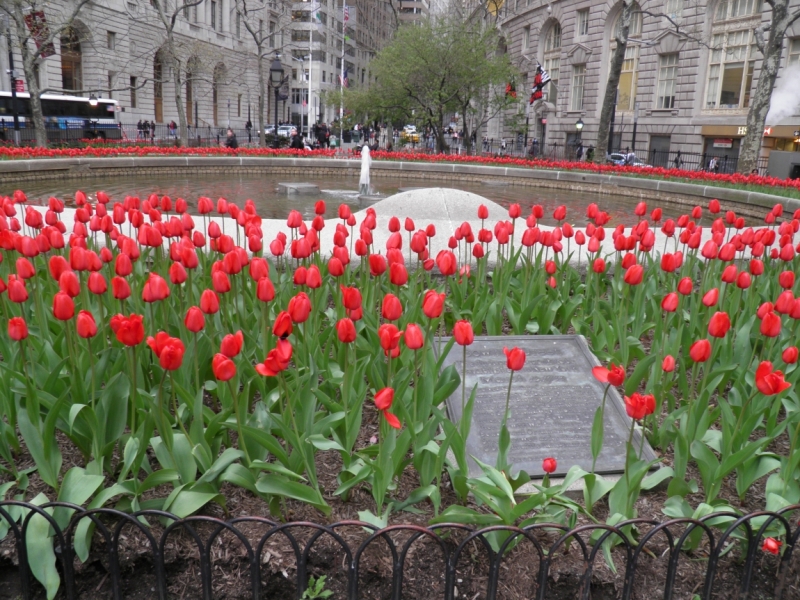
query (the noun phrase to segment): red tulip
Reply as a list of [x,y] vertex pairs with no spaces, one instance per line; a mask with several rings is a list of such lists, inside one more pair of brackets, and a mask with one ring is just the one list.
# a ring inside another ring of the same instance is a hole
[[513,371],[518,371],[522,369],[526,360],[526,355],[524,351],[518,347],[514,347],[510,350],[505,346],[503,350],[507,360],[507,368]]
[[442,313],[444,307],[445,297],[445,293],[439,293],[434,290],[427,290],[423,299],[422,308],[424,315],[430,319],[438,318]]
[[208,314],[214,314],[218,312],[220,307],[219,296],[212,290],[205,289],[202,293],[200,299],[200,308],[203,313]]
[[615,387],[621,386],[624,381],[626,373],[624,368],[620,365],[616,365],[611,363],[609,368],[599,366],[592,368],[592,373],[595,378],[602,383],[606,383]]
[[94,337],[97,333],[97,326],[94,317],[89,311],[81,310],[78,314],[76,321],[76,329],[79,336],[83,338],[89,338]]
[[293,351],[291,343],[287,340],[282,339],[277,342],[276,347],[269,351],[263,363],[255,365],[256,371],[263,376],[276,376],[281,372],[287,369],[290,363]]
[[453,334],[458,345],[465,346],[471,345],[474,341],[474,334],[473,329],[469,321],[461,320],[456,322],[453,328]]
[[725,312],[716,312],[709,321],[708,330],[710,336],[721,338],[725,336],[731,326],[729,315]]
[[388,356],[391,351],[393,357],[399,356],[399,341],[403,334],[403,331],[399,330],[394,324],[383,324],[378,329],[378,335],[381,347],[386,355]]
[[216,354],[212,360],[212,370],[215,376],[215,378],[221,381],[227,381],[233,378],[236,374],[236,368],[235,363],[223,354]]
[[719,292],[718,288],[713,288],[704,295],[702,299],[702,303],[707,307],[711,307],[717,304],[719,296]]
[[204,329],[205,323],[205,319],[202,311],[197,306],[193,306],[189,308],[185,317],[184,324],[189,331],[196,333]]
[[273,300],[275,296],[275,290],[270,278],[266,276],[260,278],[257,284],[256,295],[260,302],[269,302]]
[[54,297],[53,302],[53,315],[59,320],[65,321],[70,319],[74,316],[75,310],[75,306],[71,297],[63,291],[58,291]]
[[793,288],[795,281],[795,275],[793,271],[783,271],[779,276],[779,285],[783,288],[788,290]]
[[736,282],[737,287],[741,289],[746,289],[750,287],[751,283],[751,278],[749,273],[742,271],[738,276]]
[[755,381],[757,389],[764,395],[775,395],[780,393],[791,387],[790,383],[785,381],[782,371],[773,371],[773,364],[769,361],[762,361],[756,371],[755,376]]
[[482,220],[483,220],[487,219],[489,215],[488,213],[488,209],[485,205],[481,204],[478,208],[478,218]]
[[100,295],[104,294],[107,290],[107,283],[103,275],[99,272],[92,272],[89,276],[87,286],[90,292],[96,295]]
[[8,337],[14,341],[20,341],[26,339],[28,336],[28,329],[25,320],[21,317],[12,317],[8,322]]
[[782,356],[782,360],[787,364],[793,364],[797,362],[798,358],[798,348],[795,346],[790,346],[783,351]]
[[765,315],[773,311],[775,306],[770,302],[763,302],[759,307],[756,314],[759,319],[763,319]]
[[394,389],[387,387],[376,392],[374,399],[375,405],[378,410],[385,411],[389,410],[393,404],[394,394]]
[[626,412],[628,416],[635,420],[643,419],[645,417],[653,413],[655,409],[655,400],[654,396],[645,394],[633,393],[630,397],[624,396]]
[[281,339],[285,339],[292,333],[293,327],[292,319],[290,315],[287,311],[281,311],[277,316],[273,324],[273,334]]
[[311,303],[309,297],[303,292],[301,292],[290,299],[287,310],[294,323],[304,323],[308,318],[311,311]]
[[669,373],[673,372],[677,363],[672,355],[666,355],[662,362],[662,370]]
[[671,292],[665,296],[661,303],[661,307],[664,312],[675,312],[677,309],[679,301],[678,296],[675,292]]
[[718,200],[717,199],[713,199],[709,201],[708,210],[713,214],[718,214],[720,211],[720,204]]
[[457,267],[457,260],[452,251],[441,251],[436,258],[436,264],[442,274],[446,277],[455,274]]
[[231,286],[230,281],[226,273],[221,270],[219,270],[212,273],[212,284],[214,291],[218,294],[223,294],[228,292],[231,290]]
[[362,298],[360,291],[354,287],[350,287],[340,286],[342,294],[342,305],[348,310],[356,310],[361,308]]
[[704,338],[693,343],[690,348],[690,356],[693,361],[699,363],[707,361],[710,357],[711,353],[711,345],[709,341]]
[[734,282],[736,278],[737,274],[737,267],[734,265],[728,265],[724,270],[721,277],[721,281],[725,283],[730,284]]
[[383,318],[389,321],[394,321],[399,319],[402,315],[403,308],[399,299],[394,294],[386,294],[382,303],[382,314]]
[[240,330],[235,334],[228,334],[223,337],[220,347],[220,353],[223,354],[229,358],[233,358],[239,354],[243,346],[244,340],[241,330]]
[[412,350],[417,350],[423,347],[424,343],[424,337],[421,329],[416,323],[411,323],[406,326],[404,334],[404,342],[407,347]]
[[171,337],[165,331],[159,331],[155,337],[148,337],[146,342],[159,359],[159,363],[162,369],[171,371],[180,368],[185,351],[185,347],[182,341],[178,338]]
[[643,277],[644,269],[641,265],[633,265],[625,272],[624,279],[625,283],[633,286],[638,285],[642,282]]
[[762,546],[762,550],[769,553],[776,555],[780,554],[780,549],[782,542],[770,537],[764,539]]
[[80,293],[80,284],[77,275],[72,271],[64,271],[59,278],[59,290],[72,298],[77,297]]
[[357,336],[355,326],[352,320],[348,318],[343,318],[336,323],[337,335],[340,341],[348,344],[354,342]]
[[776,337],[780,334],[781,328],[781,318],[773,312],[767,312],[762,318],[760,329],[761,334],[767,337]]
[[170,293],[169,287],[166,281],[160,275],[151,272],[148,279],[143,288],[142,299],[146,302],[152,302],[161,301],[169,297]]
[[144,339],[144,334],[143,319],[141,315],[133,314],[127,317],[118,314],[111,317],[110,322],[110,327],[115,334],[119,342],[130,347],[140,344]]
[[684,277],[679,281],[677,289],[681,295],[689,295],[692,291],[693,287],[693,283],[691,277]]
[[542,464],[542,468],[545,473],[551,474],[557,470],[557,462],[555,458],[551,457],[548,457],[543,460]]
[[592,268],[593,272],[597,274],[601,274],[605,272],[606,265],[605,260],[601,258],[598,258],[593,261]]
[[113,277],[111,281],[112,293],[115,299],[120,300],[124,300],[131,296],[131,290],[127,281],[123,277]]
[[326,210],[326,206],[324,200],[318,200],[315,204],[315,214],[318,215],[322,215],[324,214]]

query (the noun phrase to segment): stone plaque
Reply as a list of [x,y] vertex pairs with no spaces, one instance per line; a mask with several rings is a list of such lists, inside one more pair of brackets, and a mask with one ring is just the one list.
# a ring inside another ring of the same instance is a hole
[[[524,350],[527,356],[524,368],[514,373],[510,402],[510,416],[507,424],[511,439],[509,459],[515,470],[524,470],[532,477],[543,477],[542,460],[551,456],[557,459],[558,469],[554,475],[563,475],[575,464],[590,472],[592,464],[590,440],[594,415],[602,400],[605,386],[592,377],[592,368],[600,364],[589,348],[584,337],[577,335],[538,335],[534,336],[476,336],[473,344],[467,347],[467,400],[473,387],[477,384],[471,431],[467,441],[467,453],[492,466],[496,464],[499,433],[504,411],[510,371],[507,367],[503,348],[517,346]],[[596,472],[602,474],[618,474],[624,472],[626,443],[630,429],[630,420],[625,411],[624,401],[612,386],[606,399],[604,444],[596,464]],[[448,414],[455,423],[460,420],[462,392],[460,386],[447,401]],[[455,364],[458,374],[462,374],[462,348],[454,344],[444,362],[444,366]],[[478,464],[470,459],[470,476],[481,476],[482,472]],[[657,458],[646,440],[643,457],[649,461]],[[639,448],[640,435],[637,430],[634,434],[634,447]]]

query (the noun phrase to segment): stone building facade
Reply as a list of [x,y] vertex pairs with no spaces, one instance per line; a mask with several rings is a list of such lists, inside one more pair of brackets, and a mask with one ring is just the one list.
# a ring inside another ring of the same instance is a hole
[[[617,97],[614,132],[614,150],[634,147],[640,159],[667,150],[736,157],[744,134],[749,103],[759,77],[761,56],[755,45],[753,29],[766,21],[768,5],[760,0],[642,0],[636,5]],[[545,99],[529,106],[525,100],[518,109],[527,113],[528,135],[547,151],[571,152],[578,139],[585,146],[595,144],[600,113],[622,4],[614,1],[570,0],[507,0],[494,24],[502,31],[511,60],[523,74],[524,84],[516,89],[529,91],[539,61],[549,72],[554,82],[545,89]],[[763,141],[763,156],[773,149],[800,151],[800,21],[787,32],[777,87],[797,85],[796,103],[768,122]],[[490,123],[488,134],[492,137],[514,137],[505,117]],[[584,125],[580,134],[575,127],[579,119]],[[800,9],[800,0],[791,3]]]
[[[369,84],[368,63],[393,32],[393,21],[386,11],[369,11],[370,0],[349,0],[350,20],[344,37],[344,0],[263,0],[249,4],[248,22],[236,9],[236,0],[204,0],[179,12],[174,31],[182,72],[181,96],[190,125],[204,128],[243,127],[249,118],[256,127],[259,90],[256,63],[257,47],[247,25],[262,39],[266,80],[273,57],[278,53],[291,88],[290,98],[278,103],[278,120],[284,122],[302,119],[331,121],[338,117],[338,109],[323,107],[319,91],[339,87],[343,51],[350,85]],[[133,124],[142,119],[163,123],[178,121],[173,72],[162,54],[167,35],[151,0],[100,0],[84,5],[70,29],[54,41],[55,54],[39,62],[39,86],[47,92],[111,97],[119,101],[118,121]],[[9,90],[7,35],[0,44],[0,89]],[[51,27],[57,27],[69,4],[53,4],[43,12]],[[265,102],[265,122],[270,124],[275,120],[274,91],[268,87]],[[17,77],[23,79],[18,50],[14,48]],[[307,99],[310,63],[311,99]],[[166,4],[174,11],[174,1]]]

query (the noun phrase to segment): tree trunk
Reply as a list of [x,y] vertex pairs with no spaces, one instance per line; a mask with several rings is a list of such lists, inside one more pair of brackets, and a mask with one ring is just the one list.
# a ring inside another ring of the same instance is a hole
[[30,96],[31,114],[33,121],[36,146],[44,148],[48,145],[47,133],[41,103],[39,86],[36,79],[35,62],[35,57],[30,52],[26,44],[20,45],[23,70],[27,84]]
[[596,148],[602,158],[608,151],[609,130],[611,118],[616,108],[617,90],[626,51],[632,11],[632,3],[626,2],[623,4],[620,30],[616,38],[616,47],[612,59],[601,110]]
[[171,62],[173,73],[173,78],[175,90],[175,100],[177,108],[179,120],[179,125],[180,145],[184,147],[188,146],[188,123],[182,96],[182,89],[181,66],[179,61],[172,50],[172,44],[170,43]]
[[764,41],[761,27],[756,30],[756,39],[763,56],[762,64],[755,91],[752,98],[747,118],[747,132],[743,140],[738,163],[738,172],[748,174],[757,167],[763,133],[770,106],[771,97],[775,84],[780,66],[781,54],[783,41],[786,30],[794,19],[788,15],[788,0],[776,0],[772,5],[771,20],[768,26],[768,38]]
[[[266,147],[264,112],[264,103],[266,86],[265,85],[263,69],[263,56],[261,44],[257,44],[257,48],[258,56],[257,60],[258,78],[259,93],[258,110],[259,140],[259,147]],[[277,137],[277,129],[275,134]]]

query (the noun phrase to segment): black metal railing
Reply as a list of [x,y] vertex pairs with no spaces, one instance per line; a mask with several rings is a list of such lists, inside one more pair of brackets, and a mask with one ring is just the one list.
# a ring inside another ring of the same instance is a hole
[[[244,516],[227,520],[205,515],[180,519],[164,511],[146,510],[131,514],[111,509],[86,510],[71,504],[55,502],[38,506],[18,501],[0,501],[0,530],[9,529],[0,549],[0,570],[17,569],[17,594],[26,599],[40,596],[40,584],[32,577],[29,561],[47,561],[46,552],[31,557],[29,532],[33,527],[40,537],[49,530],[64,598],[80,598],[87,588],[85,580],[92,573],[91,590],[116,600],[137,591],[162,600],[173,596],[177,579],[183,587],[179,596],[208,599],[218,596],[250,598],[301,598],[313,577],[326,576],[325,586],[338,598],[382,597],[399,600],[403,597],[445,598],[470,597],[498,598],[499,587],[516,588],[516,595],[545,600],[550,589],[564,597],[589,599],[599,584],[593,576],[601,570],[615,597],[630,600],[645,582],[653,597],[710,599],[720,597],[797,598],[797,565],[792,554],[800,536],[797,515],[800,505],[741,516],[722,513],[660,522],[642,518],[611,525],[591,524],[569,529],[562,525],[538,523],[523,528],[499,526],[475,530],[463,525],[395,525],[382,529],[354,520],[325,525],[308,522],[278,522],[260,516]],[[76,561],[75,538],[85,520],[92,521],[94,543],[86,566]],[[762,540],[769,536],[781,537],[780,557],[763,551]],[[604,554],[608,547],[618,575],[604,568]],[[514,569],[524,569],[526,577],[514,577]],[[241,584],[237,593],[230,588],[232,580]],[[421,580],[424,590],[411,589]]]

